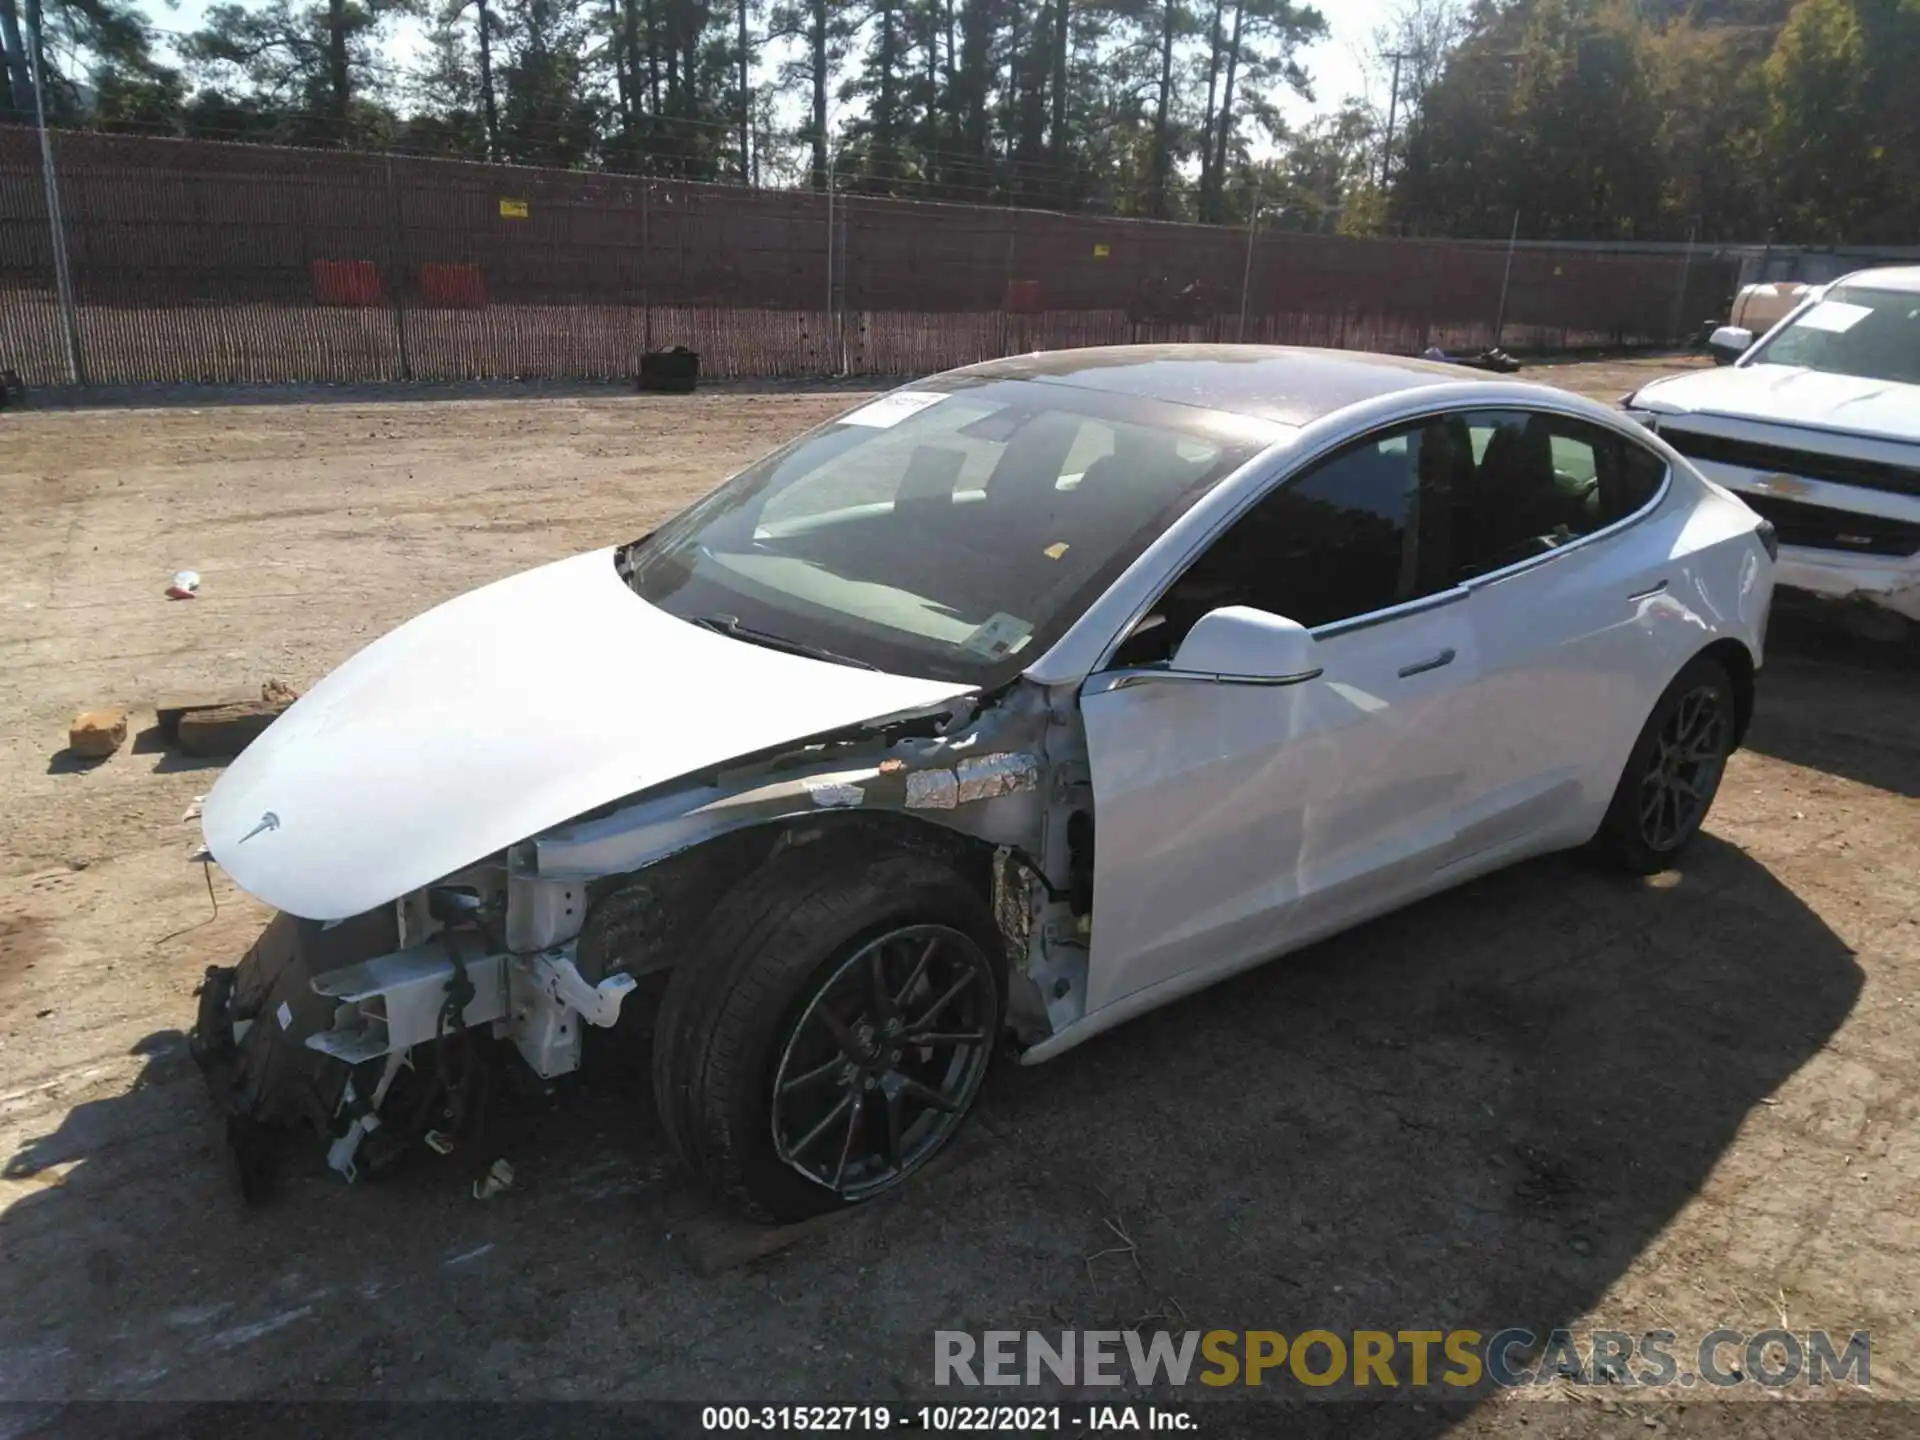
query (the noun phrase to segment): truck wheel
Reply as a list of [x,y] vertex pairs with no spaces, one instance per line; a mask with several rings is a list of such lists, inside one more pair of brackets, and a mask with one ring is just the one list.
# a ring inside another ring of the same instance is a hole
[[1685,666],[1659,699],[1635,743],[1593,847],[1598,856],[1631,874],[1648,875],[1668,868],[1698,832],[1715,798],[1733,742],[1737,711],[1732,683],[1726,668],[1714,658],[1700,656]]
[[734,888],[672,975],[656,1031],[654,1085],[663,1124],[679,1155],[717,1191],[761,1221],[790,1221],[868,1199],[898,1185],[953,1139],[977,1094],[1000,1030],[1006,950],[989,908],[974,888],[939,858],[862,843],[823,842],[787,851]]

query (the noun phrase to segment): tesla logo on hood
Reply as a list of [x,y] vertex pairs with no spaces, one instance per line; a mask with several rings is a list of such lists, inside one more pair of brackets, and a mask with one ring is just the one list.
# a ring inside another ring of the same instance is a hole
[[258,822],[250,831],[240,837],[236,844],[242,844],[260,834],[264,832],[277,831],[281,823],[279,817],[273,811],[266,811]]

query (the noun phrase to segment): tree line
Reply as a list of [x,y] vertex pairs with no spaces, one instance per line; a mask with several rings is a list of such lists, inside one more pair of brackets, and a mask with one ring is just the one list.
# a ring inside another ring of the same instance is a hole
[[[116,131],[264,142],[399,149],[412,153],[764,184],[801,184],[880,194],[1228,219],[1227,180],[1281,132],[1275,89],[1307,90],[1296,52],[1326,31],[1320,13],[1293,0],[943,0],[252,0],[210,6],[203,25],[167,46],[128,0],[45,0],[47,105],[54,121]],[[40,0],[0,0],[0,42],[8,60],[4,118],[31,121],[34,107],[22,36],[40,28],[19,10]],[[388,39],[403,18],[424,38],[424,55],[396,65]]]
[[1396,225],[1432,233],[1505,234],[1516,212],[1527,235],[1631,240],[1725,239],[1920,245],[1920,0],[1482,0],[1460,14],[1444,59],[1393,155],[1387,210]]
[[[1315,98],[1301,54],[1329,30],[1320,10],[1291,0],[225,0],[186,33],[164,33],[130,0],[0,0],[0,122],[32,122],[36,59],[50,122],[126,132],[354,148],[738,182],[1243,224],[1257,204],[1264,224],[1294,230],[1504,237],[1516,223],[1527,238],[1911,242],[1920,230],[1920,0],[1405,0],[1373,38],[1369,89],[1290,127],[1286,97]],[[392,42],[400,28],[416,38],[403,59]]]

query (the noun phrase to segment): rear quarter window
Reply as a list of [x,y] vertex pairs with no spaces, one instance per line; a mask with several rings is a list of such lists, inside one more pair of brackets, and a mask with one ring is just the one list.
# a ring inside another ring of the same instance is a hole
[[1658,494],[1667,474],[1668,464],[1659,454],[1629,438],[1619,437],[1617,443],[1619,448],[1610,479],[1603,473],[1601,481],[1602,521],[1608,524],[1630,517],[1649,506]]

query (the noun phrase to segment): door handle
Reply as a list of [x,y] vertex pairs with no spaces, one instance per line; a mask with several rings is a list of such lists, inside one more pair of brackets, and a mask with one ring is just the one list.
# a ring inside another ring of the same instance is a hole
[[1407,678],[1441,668],[1451,663],[1456,657],[1456,651],[1452,648],[1447,648],[1429,659],[1402,667],[1397,672],[1399,678]]
[[1649,587],[1631,594],[1627,598],[1627,603],[1632,604],[1648,599],[1665,591],[1669,582],[1664,578]]

